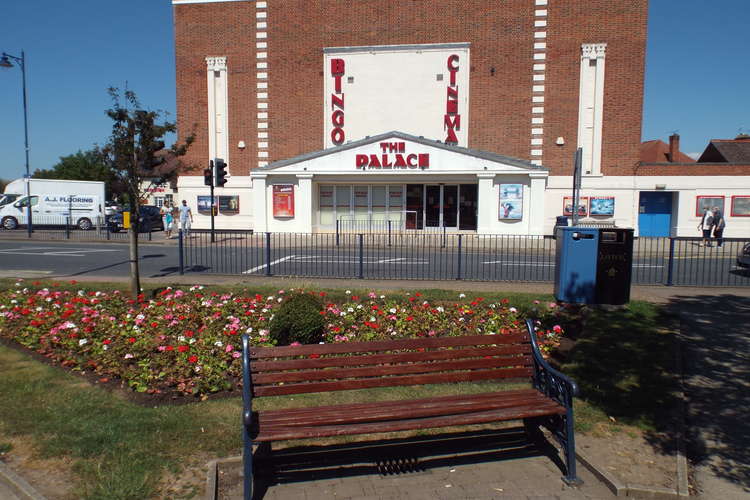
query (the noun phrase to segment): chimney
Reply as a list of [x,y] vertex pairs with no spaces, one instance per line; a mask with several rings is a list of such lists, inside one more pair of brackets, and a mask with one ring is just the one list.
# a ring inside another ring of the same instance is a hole
[[679,151],[679,142],[680,136],[674,132],[669,138],[669,145],[668,162],[676,162],[677,154]]

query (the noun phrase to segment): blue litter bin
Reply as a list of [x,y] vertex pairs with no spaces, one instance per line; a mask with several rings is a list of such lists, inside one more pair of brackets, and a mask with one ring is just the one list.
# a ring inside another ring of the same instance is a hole
[[597,258],[600,232],[598,228],[573,227],[556,227],[556,260],[554,296],[559,301],[573,303],[594,304],[596,296]]

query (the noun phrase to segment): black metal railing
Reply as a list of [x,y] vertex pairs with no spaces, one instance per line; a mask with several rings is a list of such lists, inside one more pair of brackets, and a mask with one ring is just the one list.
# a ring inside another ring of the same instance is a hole
[[[366,279],[450,280],[549,282],[555,280],[555,240],[545,236],[487,235],[410,232],[376,233],[256,233],[250,231],[215,231],[215,243],[211,243],[210,231],[194,230],[184,240],[183,271],[223,274]],[[702,247],[700,238],[636,238],[633,253],[632,283],[644,285],[726,286],[750,286],[750,272],[736,266],[736,255],[750,239],[725,239],[722,246]]]
[[[56,215],[39,215],[35,214],[32,221],[34,229],[30,235],[25,229],[25,217],[8,221],[4,219],[0,222],[0,239],[20,239],[45,240],[105,240],[128,241],[128,230],[118,230],[108,224],[104,216],[92,217],[73,214],[72,216]],[[141,237],[151,241],[152,237],[151,231],[143,230]]]

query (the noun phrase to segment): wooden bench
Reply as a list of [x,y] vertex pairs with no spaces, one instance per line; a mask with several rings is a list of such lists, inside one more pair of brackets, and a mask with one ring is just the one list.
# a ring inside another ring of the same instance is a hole
[[[248,337],[243,336],[243,422],[245,499],[252,498],[252,445],[258,443],[296,439],[415,430],[419,429],[489,423],[522,419],[530,439],[540,439],[539,425],[547,427],[562,445],[566,468],[563,480],[569,484],[579,484],[576,474],[572,399],[578,388],[572,380],[551,367],[541,356],[530,319],[521,334],[426,338],[385,341],[274,347],[250,347]],[[530,382],[530,388],[427,398],[286,409],[256,412],[252,411],[252,397],[289,395],[371,388],[495,380],[524,379]]]

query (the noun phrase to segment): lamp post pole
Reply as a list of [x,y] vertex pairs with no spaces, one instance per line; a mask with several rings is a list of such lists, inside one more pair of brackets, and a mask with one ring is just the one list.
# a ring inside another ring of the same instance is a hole
[[32,215],[30,191],[30,182],[31,178],[30,174],[29,155],[28,128],[27,94],[26,83],[26,74],[25,70],[26,62],[24,51],[21,51],[21,57],[14,56],[3,52],[0,61],[0,67],[13,67],[9,59],[13,59],[20,67],[22,74],[22,93],[24,117],[24,135],[25,157],[26,181],[27,211],[27,223],[28,237],[31,238],[33,229],[32,224]]

